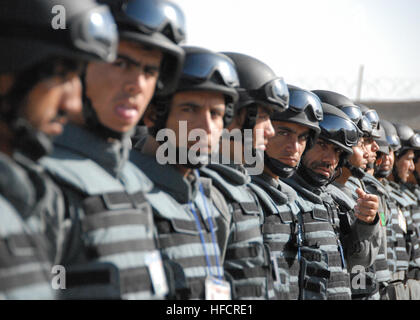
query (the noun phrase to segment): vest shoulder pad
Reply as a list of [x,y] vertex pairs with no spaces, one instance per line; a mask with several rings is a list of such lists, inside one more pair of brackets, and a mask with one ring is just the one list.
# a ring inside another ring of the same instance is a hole
[[72,152],[57,148],[53,155],[41,159],[41,163],[44,167],[53,177],[58,183],[68,185],[83,193],[90,195],[96,195],[105,193],[125,191],[123,185],[115,178],[95,162],[87,158],[82,157]]
[[253,202],[255,201],[252,196],[247,190],[246,184],[237,184],[231,180],[226,178],[226,176],[220,174],[220,172],[215,171],[209,168],[202,168],[200,170],[204,175],[212,180],[214,186],[225,196],[231,200],[235,201],[239,203],[246,202]]

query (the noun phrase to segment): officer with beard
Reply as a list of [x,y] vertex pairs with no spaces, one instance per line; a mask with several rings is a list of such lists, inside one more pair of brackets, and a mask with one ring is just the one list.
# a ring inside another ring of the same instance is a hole
[[407,184],[409,176],[414,172],[415,168],[414,161],[414,152],[420,150],[420,135],[415,133],[413,129],[406,125],[402,124],[394,124],[401,142],[402,148],[396,152],[396,158],[391,179],[398,183],[399,189],[402,193],[405,199],[409,204],[409,213],[411,214],[406,216],[407,228],[407,232],[406,236],[407,240],[410,244],[410,252],[409,250],[410,260],[407,275],[407,286],[409,290],[411,300],[420,300],[420,288],[417,276],[420,264],[420,256],[419,237],[417,232],[418,226],[413,219],[413,215],[418,214],[418,207],[417,198],[415,194],[411,192]]
[[395,158],[394,152],[400,152],[402,147],[398,132],[393,124],[385,120],[381,120],[381,125],[384,129],[389,147],[388,152],[379,152],[375,167],[375,176],[384,186],[388,193],[389,197],[387,203],[390,213],[386,223],[387,233],[387,260],[389,269],[391,273],[391,279],[388,284],[382,289],[381,299],[388,300],[410,300],[410,290],[406,283],[408,266],[410,259],[412,244],[412,239],[408,233],[412,225],[407,200],[403,193],[399,188],[399,185],[387,179],[393,179],[393,175]]
[[[352,154],[352,147],[356,145],[359,138],[359,131],[356,126],[344,112],[329,104],[323,103],[323,119],[319,123],[321,130],[319,137],[313,148],[306,150],[295,175],[290,178],[283,180],[295,189],[299,196],[297,200],[300,210],[298,217],[298,256],[301,262],[300,273],[302,281],[312,281],[303,278],[314,261],[323,266],[330,274],[325,282],[318,283],[319,290],[325,293],[327,299],[351,299],[349,272],[353,266],[367,267],[373,263],[378,250],[376,241],[378,234],[378,219],[377,214],[378,200],[375,195],[367,194],[362,190],[358,190],[359,197],[358,203],[353,212],[343,211],[343,207],[334,201],[327,187],[337,177],[345,159]],[[354,223],[350,222],[350,215],[356,216]]]
[[[320,97],[323,102],[331,104],[343,111],[355,123],[359,130],[360,137],[356,146],[352,147],[353,153],[350,157],[344,160],[344,165],[342,169],[342,173],[329,187],[334,199],[346,207],[352,209],[357,203],[359,197],[357,189],[360,189],[367,193],[371,193],[379,196],[379,208],[378,212],[380,215],[384,212],[382,208],[384,207],[383,200],[380,194],[374,190],[373,192],[369,190],[363,180],[368,175],[365,171],[368,163],[369,154],[365,146],[364,139],[370,139],[372,135],[372,126],[366,115],[363,115],[360,107],[356,105],[348,98],[338,93],[324,90],[315,90],[314,92]],[[386,250],[385,246],[386,240],[385,228],[381,228],[381,234],[379,251],[374,264],[366,269],[364,275],[365,279],[363,285],[353,284],[360,276],[360,270],[351,274],[352,279],[352,299],[364,299],[379,300],[379,278],[383,281],[389,280],[389,273],[385,254]],[[340,191],[344,191],[350,198],[350,201],[345,202],[346,197],[343,196]],[[356,219],[353,215],[352,220]],[[380,185],[379,181],[376,182]]]

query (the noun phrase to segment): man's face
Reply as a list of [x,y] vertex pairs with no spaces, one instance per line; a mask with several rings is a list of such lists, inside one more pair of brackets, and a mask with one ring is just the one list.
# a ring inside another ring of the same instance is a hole
[[256,149],[264,151],[268,144],[269,139],[273,137],[275,133],[272,124],[270,117],[270,111],[266,108],[259,106],[258,109],[258,113],[255,125],[253,129],[253,139],[254,145],[252,146]]
[[[257,106],[257,114],[256,123],[252,130],[252,138],[253,148],[263,151],[266,150],[267,145],[270,138],[274,136],[274,131],[270,117],[271,112],[268,108],[261,106]],[[237,117],[234,117],[233,121],[228,128],[230,131],[234,129],[242,129],[243,125],[245,121],[247,110],[244,108]]]
[[414,154],[413,150],[407,150],[409,151],[405,152],[403,156],[399,158],[395,161],[395,164],[397,171],[399,177],[402,182],[406,183],[410,173],[411,171],[412,173],[415,169],[413,160],[414,156]]
[[369,155],[365,147],[364,142],[364,138],[360,138],[356,146],[353,146],[353,153],[349,158],[349,160],[350,164],[357,168],[365,169],[368,162],[368,159]]
[[82,105],[81,96],[81,82],[77,72],[68,72],[63,75],[55,75],[44,79],[40,81],[31,89],[23,100],[20,109],[20,116],[24,117],[35,129],[41,131],[50,136],[55,136],[62,133],[63,127],[67,120],[66,113],[76,113],[81,112]]
[[370,138],[366,137],[364,139],[364,145],[366,150],[368,154],[368,163],[374,163],[376,159],[376,153],[379,149],[379,147],[377,143],[373,138],[369,137]]
[[93,107],[101,123],[105,126],[117,132],[126,132],[132,129],[139,121],[153,96],[159,75],[159,71],[162,58],[162,53],[157,50],[150,50],[133,43],[124,40],[119,43],[118,54],[116,61],[110,64],[99,62],[89,63],[86,74],[86,85],[87,95],[90,99]]
[[315,172],[324,176],[329,179],[334,175],[335,171],[340,159],[340,157],[343,151],[337,146],[322,139],[318,139],[314,147],[308,150],[303,157],[302,162],[305,166]]
[[296,167],[299,163],[306,146],[310,132],[310,130],[305,126],[289,122],[281,121],[272,121],[275,132],[275,136],[269,139],[266,151],[267,155],[281,162],[286,165],[293,167]]
[[393,150],[390,149],[389,154],[381,153],[380,154],[380,155],[376,161],[377,164],[379,164],[378,170],[385,171],[391,171],[393,167],[395,158]]
[[[177,138],[176,145],[178,147],[185,145],[185,139],[187,139],[187,149],[190,149],[193,145],[198,144],[196,140],[189,142],[187,138],[194,129],[200,129],[200,132],[204,132],[207,141],[199,141],[200,152],[209,154],[214,151],[218,145],[224,126],[223,119],[225,111],[225,99],[223,94],[214,92],[200,91],[187,91],[176,93],[173,97],[166,125],[166,128],[175,132]],[[187,121],[187,137],[180,136],[180,121]]]

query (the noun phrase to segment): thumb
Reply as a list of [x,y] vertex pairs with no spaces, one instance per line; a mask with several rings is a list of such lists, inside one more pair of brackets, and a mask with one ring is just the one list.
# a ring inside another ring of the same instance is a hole
[[356,191],[356,192],[359,197],[359,198],[363,198],[367,195],[366,194],[361,188],[357,188]]

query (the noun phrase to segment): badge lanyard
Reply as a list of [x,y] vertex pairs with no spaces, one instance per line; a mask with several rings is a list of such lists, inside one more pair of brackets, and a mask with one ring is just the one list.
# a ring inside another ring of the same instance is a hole
[[[216,263],[217,268],[218,272],[218,278],[222,281],[222,277],[220,273],[220,265],[216,242],[214,229],[212,221],[212,215],[210,215],[207,204],[207,200],[206,200],[201,182],[198,179],[199,187],[200,191],[205,208],[208,222],[209,222],[212,240],[213,245],[215,253]],[[200,239],[205,253],[206,260],[210,275],[212,275],[210,261],[209,256],[206,249],[204,237],[197,213],[193,206],[192,202],[189,203],[190,208],[194,216],[198,231],[200,235]],[[198,170],[195,171],[199,179],[200,177]]]

